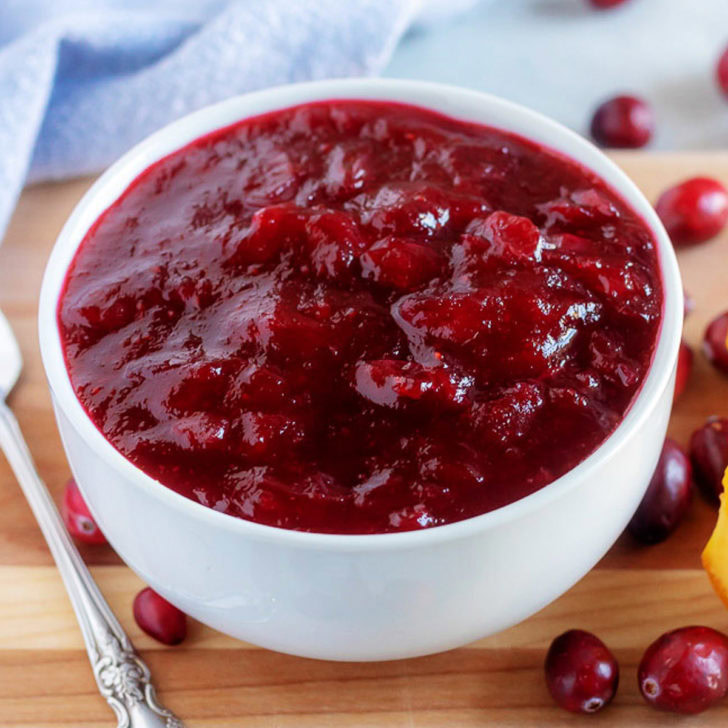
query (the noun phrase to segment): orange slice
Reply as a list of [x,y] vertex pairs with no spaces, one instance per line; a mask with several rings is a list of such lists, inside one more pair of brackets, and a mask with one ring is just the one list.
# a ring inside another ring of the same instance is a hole
[[701,560],[704,567],[716,592],[723,602],[728,606],[728,503],[725,492],[728,488],[728,468],[723,477],[723,492],[720,496],[720,507],[717,521],[711,536],[702,553]]

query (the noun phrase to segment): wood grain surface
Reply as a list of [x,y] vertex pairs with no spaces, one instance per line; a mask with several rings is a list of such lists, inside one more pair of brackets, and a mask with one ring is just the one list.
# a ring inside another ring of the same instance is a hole
[[[131,602],[141,583],[108,547],[86,547],[81,551],[105,595],[151,666],[163,701],[192,727],[235,726],[326,727],[553,726],[591,724],[606,726],[722,726],[728,722],[728,703],[689,720],[654,712],[643,703],[636,687],[636,667],[645,646],[665,630],[698,622],[728,631],[728,612],[713,593],[698,558],[714,522],[715,510],[696,497],[687,519],[667,543],[642,548],[624,536],[589,575],[553,604],[516,627],[458,650],[430,657],[386,663],[341,664],[295,658],[255,648],[194,623],[183,646],[166,649],[139,632],[131,616]],[[97,693],[75,619],[40,533],[5,461],[0,456],[0,727],[113,726],[113,716]],[[58,498],[69,473],[55,426],[39,357],[36,330],[37,299],[43,268],[53,242],[69,212],[90,183],[84,180],[32,187],[24,192],[0,251],[0,304],[19,338],[25,362],[23,377],[11,400],[43,478]],[[728,234],[708,244],[680,253],[680,270],[697,307],[686,323],[685,337],[696,349],[696,364],[686,392],[675,407],[669,431],[681,443],[709,414],[728,414],[728,379],[715,373],[698,350],[706,321],[728,306]],[[622,668],[621,686],[614,703],[599,715],[584,719],[556,709],[543,686],[542,661],[551,638],[576,626],[596,632],[613,648]],[[728,184],[728,153],[684,154],[622,153],[614,157],[653,201],[664,187],[693,174],[709,174]]]

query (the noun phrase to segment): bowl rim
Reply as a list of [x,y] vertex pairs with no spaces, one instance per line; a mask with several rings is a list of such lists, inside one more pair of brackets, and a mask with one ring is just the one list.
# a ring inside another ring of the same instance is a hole
[[[194,112],[171,123],[141,141],[104,172],[77,203],[54,244],[43,276],[38,317],[41,357],[54,402],[88,446],[113,470],[177,512],[253,539],[318,550],[359,551],[411,548],[458,540],[526,516],[565,496],[595,472],[604,461],[614,457],[649,415],[671,381],[681,336],[683,291],[673,246],[655,211],[639,189],[619,167],[586,139],[542,114],[492,95],[449,85],[419,81],[377,78],[328,80],[284,85],[233,97]],[[310,102],[349,99],[392,101],[422,107],[465,121],[475,122],[530,139],[560,156],[573,160],[600,177],[640,216],[654,236],[663,289],[663,312],[653,357],[641,387],[626,414],[614,431],[583,461],[546,486],[518,500],[481,515],[419,531],[367,534],[339,534],[297,531],[257,523],[213,510],[164,486],[126,459],[98,430],[76,397],[65,365],[55,313],[68,266],[90,226],[148,166],[199,137],[249,117]]]

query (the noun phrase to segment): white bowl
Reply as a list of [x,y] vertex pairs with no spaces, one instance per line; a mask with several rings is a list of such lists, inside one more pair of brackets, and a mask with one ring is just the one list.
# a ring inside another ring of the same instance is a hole
[[[581,578],[604,554],[624,528],[643,495],[661,448],[669,415],[682,320],[682,289],[672,245],[651,206],[627,176],[596,148],[559,124],[517,105],[484,94],[436,84],[390,80],[339,80],[279,87],[231,99],[189,115],[147,138],[104,173],[79,203],[58,238],[46,269],[40,300],[40,344],[60,432],[74,474],[91,511],[116,551],[145,582],[193,617],[225,633],[271,649],[303,656],[340,660],[381,660],[415,656],[449,649],[511,626],[548,604]],[[147,166],[202,135],[249,116],[306,102],[339,98],[393,100],[420,106],[522,135],[571,157],[598,174],[641,215],[657,239],[664,291],[663,320],[653,362],[639,395],[615,432],[587,459],[547,487],[493,512],[429,530],[377,535],[325,535],[282,530],[227,516],[187,499],[154,481],[115,450],[92,423],[74,394],[64,362],[56,319],[57,302],[66,271],[88,228]]]

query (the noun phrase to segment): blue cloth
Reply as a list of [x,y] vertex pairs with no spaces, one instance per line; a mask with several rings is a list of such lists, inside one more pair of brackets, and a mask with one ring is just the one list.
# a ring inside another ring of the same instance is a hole
[[433,19],[469,3],[456,0],[188,0],[3,0],[0,6],[0,240],[24,182],[98,172],[134,144],[164,124],[199,107],[239,93],[283,83],[315,79],[376,74],[384,67],[402,34],[424,14]]

